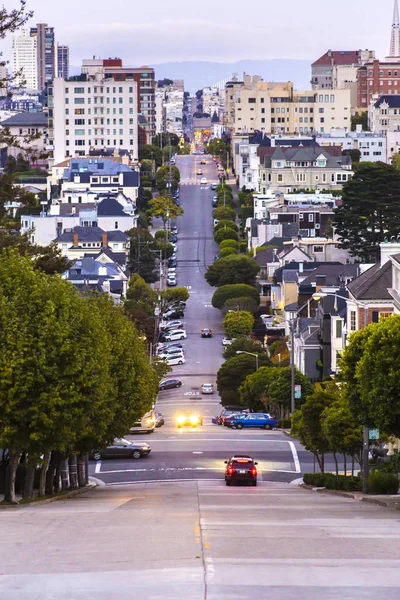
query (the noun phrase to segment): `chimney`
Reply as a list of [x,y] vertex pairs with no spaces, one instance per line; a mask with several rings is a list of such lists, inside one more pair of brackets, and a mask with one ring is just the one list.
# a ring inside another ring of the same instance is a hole
[[317,292],[323,287],[326,285],[326,275],[316,275],[316,292]]
[[78,233],[76,232],[74,232],[73,237],[73,247],[78,247],[79,245]]
[[102,247],[107,247],[108,245],[108,243],[107,232],[103,232],[102,235]]

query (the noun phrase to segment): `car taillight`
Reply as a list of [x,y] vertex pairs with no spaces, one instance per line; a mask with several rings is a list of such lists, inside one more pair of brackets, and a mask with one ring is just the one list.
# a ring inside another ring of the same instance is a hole
[[250,472],[252,476],[256,476],[257,474],[257,470],[255,466],[253,466],[250,470]]
[[227,471],[229,475],[232,475],[235,471],[236,470],[232,467],[228,467]]

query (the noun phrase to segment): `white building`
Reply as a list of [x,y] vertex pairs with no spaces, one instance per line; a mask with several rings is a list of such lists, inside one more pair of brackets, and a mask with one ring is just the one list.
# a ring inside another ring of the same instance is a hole
[[172,85],[165,88],[165,95],[164,104],[166,123],[166,132],[174,133],[180,137],[182,137],[183,125],[182,125],[184,101],[184,90],[182,85]]
[[321,134],[317,134],[315,140],[320,146],[328,146],[339,145],[344,150],[351,150],[356,149],[360,151],[360,162],[387,162],[387,139],[385,134],[377,132],[363,132],[360,124],[355,131],[349,131],[345,128],[335,128],[331,129],[330,133]]
[[38,90],[37,63],[37,36],[30,36],[30,29],[22,29],[19,35],[14,35],[12,41],[12,65],[14,74],[22,70],[21,76],[20,74],[13,83],[17,88],[22,86],[34,90]]
[[138,155],[138,128],[137,95],[136,83],[132,81],[116,81],[104,78],[100,75],[93,76],[83,75],[66,80],[59,78],[55,78],[52,85],[49,89],[49,108],[53,115],[52,146],[48,149],[53,150],[55,163],[63,161],[65,157],[74,156],[87,156],[90,151],[107,147],[111,147],[128,150],[134,160]]
[[165,92],[163,88],[159,88],[161,89],[156,89],[155,94],[155,127],[156,135],[162,133],[166,131],[166,110],[164,105],[165,99]]

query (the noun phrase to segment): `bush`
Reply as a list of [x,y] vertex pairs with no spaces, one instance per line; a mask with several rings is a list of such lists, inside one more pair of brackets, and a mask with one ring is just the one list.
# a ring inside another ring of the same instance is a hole
[[259,293],[257,289],[253,286],[248,285],[244,284],[228,284],[221,287],[214,292],[212,299],[212,304],[214,308],[222,309],[227,300],[234,298],[249,297],[254,299],[259,306],[260,298]]
[[226,228],[228,229],[224,229],[217,231],[214,235],[214,239],[217,244],[224,240],[230,239],[238,241],[237,240],[238,236],[236,231],[230,228]]
[[254,315],[258,309],[258,305],[256,300],[247,296],[241,297],[229,299],[225,302],[222,311],[227,312],[230,310],[237,310],[239,306],[239,310],[249,312]]
[[223,258],[230,255],[238,253],[236,249],[232,247],[228,247],[220,249],[220,258]]
[[[163,241],[165,241],[166,233],[164,230],[160,230],[156,231],[154,236],[156,240]],[[171,233],[172,232],[168,231],[168,240],[172,239],[171,238]]]
[[239,248],[241,253],[246,253],[247,251],[247,241],[243,240],[240,241],[240,246]]
[[392,473],[388,473],[381,470],[374,469],[369,473],[368,482],[368,487],[369,493],[374,494],[397,494],[399,487],[399,478],[396,474]]
[[307,473],[303,475],[303,480],[305,484],[317,487],[324,487],[328,489],[343,491],[361,491],[362,487],[362,481],[359,476],[355,477],[340,475],[336,475],[332,473]]
[[235,212],[231,207],[227,206],[223,207],[224,206],[220,206],[213,211],[213,217],[214,219],[223,220],[227,220],[234,221],[235,219]]
[[229,240],[223,240],[219,245],[221,251],[224,248],[231,247],[237,249],[235,250],[239,250],[240,245],[238,241],[231,239],[233,240],[227,239]]
[[278,419],[278,427],[284,429],[290,429],[291,427],[291,419],[289,418],[281,418],[283,419]]
[[218,231],[221,229],[225,229],[225,227],[235,230],[236,232],[238,231],[238,227],[233,221],[225,220],[220,220],[218,224],[214,227],[214,232]]

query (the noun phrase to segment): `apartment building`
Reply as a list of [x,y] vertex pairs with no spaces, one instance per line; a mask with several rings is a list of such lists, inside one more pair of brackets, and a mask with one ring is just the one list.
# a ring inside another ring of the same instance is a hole
[[156,133],[155,90],[156,86],[154,69],[147,66],[135,67],[124,67],[120,58],[108,59],[93,58],[83,60],[82,65],[82,73],[91,76],[99,75],[107,79],[113,79],[117,82],[135,82],[137,89],[137,111],[144,119],[140,123],[146,132],[147,142],[149,144]]
[[292,147],[258,148],[258,154],[260,158],[259,186],[264,194],[264,188],[269,188],[274,192],[279,190],[285,193],[289,193],[301,189],[313,190],[324,189],[341,189],[342,184],[352,178],[351,161],[350,156],[342,156],[340,147],[328,147],[324,148],[312,146],[310,147]]
[[65,80],[56,77],[52,85],[48,87],[49,128],[49,149],[53,154],[52,158],[56,164],[71,156],[86,156],[93,150],[109,147],[128,150],[132,158],[136,159],[138,155],[138,121],[136,84],[133,80],[118,81],[98,74],[95,76],[83,75]]
[[[21,152],[21,148],[25,148],[29,149],[28,156],[36,166],[42,166],[47,164],[47,160],[45,160],[43,155],[46,154],[48,123],[47,115],[42,112],[24,112],[15,114],[1,122],[1,127],[7,127],[13,137],[14,136],[18,145],[7,147],[7,156],[16,156]],[[34,135],[40,133],[40,137],[26,144],[26,136]]]
[[57,48],[55,40],[55,31],[54,27],[50,27],[45,23],[38,23],[35,27],[31,27],[30,31],[30,35],[37,38],[37,74],[38,90],[43,90],[47,83],[51,82],[57,75]]
[[69,77],[69,46],[57,44],[57,76],[66,79]]
[[368,111],[369,124],[371,131],[386,136],[391,133],[400,132],[400,95],[390,95],[386,94],[381,96],[374,102],[370,104]]
[[225,124],[231,135],[239,133],[253,133],[258,130],[267,133],[282,134],[308,134],[314,132],[325,133],[333,127],[345,127],[350,128],[351,120],[351,91],[347,89],[324,91],[295,91],[291,82],[277,83],[266,82],[257,77],[251,77],[244,75],[242,82],[234,81],[227,83],[225,91],[225,101],[226,105]]
[[22,29],[19,35],[14,35],[12,39],[12,69],[14,74],[21,72],[12,84],[18,87],[25,87],[34,90],[38,90],[37,63],[37,37],[30,34],[30,30],[26,29]]
[[163,88],[155,89],[155,127],[156,135],[162,133],[166,131],[166,110],[164,105],[165,97],[165,92]]
[[182,137],[183,129],[183,123],[184,91],[183,81],[178,80],[173,82],[173,84],[164,88],[165,92],[164,104],[166,124],[166,132],[174,133],[180,137]]
[[334,128],[329,133],[319,134],[315,135],[315,141],[322,147],[327,146],[338,145],[343,150],[360,150],[360,162],[387,162],[387,139],[386,135],[378,131],[373,133],[362,131],[361,125],[357,125],[356,131],[349,131],[343,128]]
[[359,67],[375,58],[375,52],[368,50],[335,51],[329,50],[316,60],[311,66],[312,73],[311,76],[312,89],[344,89],[348,83],[357,82],[357,72]]

